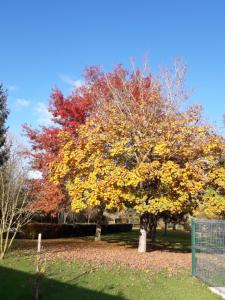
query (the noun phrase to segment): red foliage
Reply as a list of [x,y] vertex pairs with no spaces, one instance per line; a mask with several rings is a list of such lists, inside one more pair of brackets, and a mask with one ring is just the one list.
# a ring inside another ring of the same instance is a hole
[[52,92],[49,110],[52,114],[54,122],[62,127],[67,130],[72,130],[76,129],[78,125],[84,123],[88,109],[91,107],[92,101],[90,94],[85,91],[87,89],[81,87],[74,91],[70,97],[64,98],[63,94],[59,90],[55,90]]
[[68,97],[64,97],[62,93],[58,89],[52,91],[49,107],[49,112],[51,112],[53,122],[57,125],[49,127],[42,127],[38,130],[35,130],[26,124],[23,127],[31,145],[31,151],[27,154],[31,159],[33,169],[40,171],[42,175],[42,179],[32,181],[34,193],[37,200],[35,208],[47,212],[51,212],[53,213],[60,209],[66,201],[66,196],[62,189],[52,184],[48,181],[48,166],[53,160],[57,159],[57,155],[63,140],[59,133],[62,131],[68,131],[72,133],[76,136],[76,130],[79,125],[85,122],[87,112],[91,110],[92,100],[91,94],[89,91],[89,87],[84,85],[84,86],[77,89]]
[[60,207],[64,204],[65,200],[65,196],[60,188],[61,187],[56,186],[52,184],[46,179],[42,179],[38,180],[32,180],[31,184],[32,184],[33,188],[32,192],[37,200],[34,203],[34,209],[37,210],[43,211],[47,213],[51,213],[52,214],[58,211]]

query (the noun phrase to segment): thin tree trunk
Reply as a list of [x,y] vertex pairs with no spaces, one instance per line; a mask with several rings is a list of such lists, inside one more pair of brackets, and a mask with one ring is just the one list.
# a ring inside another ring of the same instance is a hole
[[68,216],[68,212],[65,213],[64,211],[63,216],[63,224],[66,224]]
[[165,227],[164,228],[164,235],[167,236],[167,232],[168,226],[167,220],[164,220]]
[[88,216],[87,221],[88,225],[90,222],[90,216]]
[[59,211],[57,215],[58,223],[59,224],[61,224],[61,220],[60,213]]

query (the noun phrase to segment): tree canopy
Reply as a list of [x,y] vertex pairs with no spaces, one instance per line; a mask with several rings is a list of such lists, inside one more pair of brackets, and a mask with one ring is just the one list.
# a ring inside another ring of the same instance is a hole
[[155,81],[150,74],[145,75],[138,70],[130,73],[118,66],[112,73],[97,73],[91,82],[92,101],[92,110],[85,123],[76,128],[76,134],[73,132],[63,131],[58,135],[65,140],[58,154],[58,158],[49,164],[50,181],[56,184],[64,184],[72,203],[72,207],[76,212],[90,206],[111,209],[117,207],[132,206],[140,213],[149,212],[156,215],[165,212],[173,214],[193,212],[201,202],[199,195],[205,188],[215,172],[223,172],[224,168],[209,172],[220,158],[224,150],[224,141],[210,126],[202,124],[201,109],[198,105],[181,110],[177,102],[161,93],[162,89],[159,82]]

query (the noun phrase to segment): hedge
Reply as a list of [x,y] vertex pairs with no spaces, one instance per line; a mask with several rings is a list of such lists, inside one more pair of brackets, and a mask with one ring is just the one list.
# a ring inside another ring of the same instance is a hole
[[133,224],[103,224],[102,227],[102,234],[109,234],[123,232],[128,232],[132,230]]
[[[30,239],[37,239],[38,233],[42,233],[42,239],[60,238],[64,238],[84,236],[91,236],[95,235],[96,228],[96,224],[76,224],[72,225],[66,224],[39,223],[38,223],[34,222],[28,224],[22,228],[22,230],[17,236],[17,238]],[[131,231],[133,224],[103,224],[102,227],[102,234],[107,234]]]

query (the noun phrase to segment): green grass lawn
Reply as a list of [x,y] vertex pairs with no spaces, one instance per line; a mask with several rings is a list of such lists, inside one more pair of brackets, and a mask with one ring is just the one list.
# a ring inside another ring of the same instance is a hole
[[[79,263],[67,263],[60,261],[56,263],[47,263],[45,276],[40,285],[42,300],[56,300],[58,299],[69,300],[73,299],[86,300],[96,299],[103,300],[146,300],[150,299],[155,300],[159,299],[162,300],[207,300],[220,299],[213,295],[205,286],[196,279],[193,278],[185,272],[178,275],[173,275],[166,273],[147,273],[142,271],[125,268],[115,267],[110,268],[105,266],[97,267]],[[34,274],[35,265],[33,260],[22,257],[10,257],[0,263],[0,300],[26,300],[31,299],[31,282],[33,272]]]
[[[58,259],[55,263],[46,261],[44,276],[40,284],[41,300],[93,300],[180,300],[215,300],[220,298],[212,294],[205,285],[196,279],[191,277],[190,270],[184,270],[176,274],[171,274],[167,272],[163,272],[143,271],[126,267],[91,264],[79,261],[73,262],[66,262]],[[18,252],[14,249],[0,264],[0,300],[31,300],[31,282],[34,277],[35,263],[35,257],[26,253]],[[159,232],[157,240],[154,247],[164,249],[168,248],[168,251],[189,251],[190,243],[188,234],[177,232],[169,232],[166,238]],[[110,243],[126,243],[132,247],[136,245],[137,230],[130,233],[118,234],[103,237],[103,239]]]

